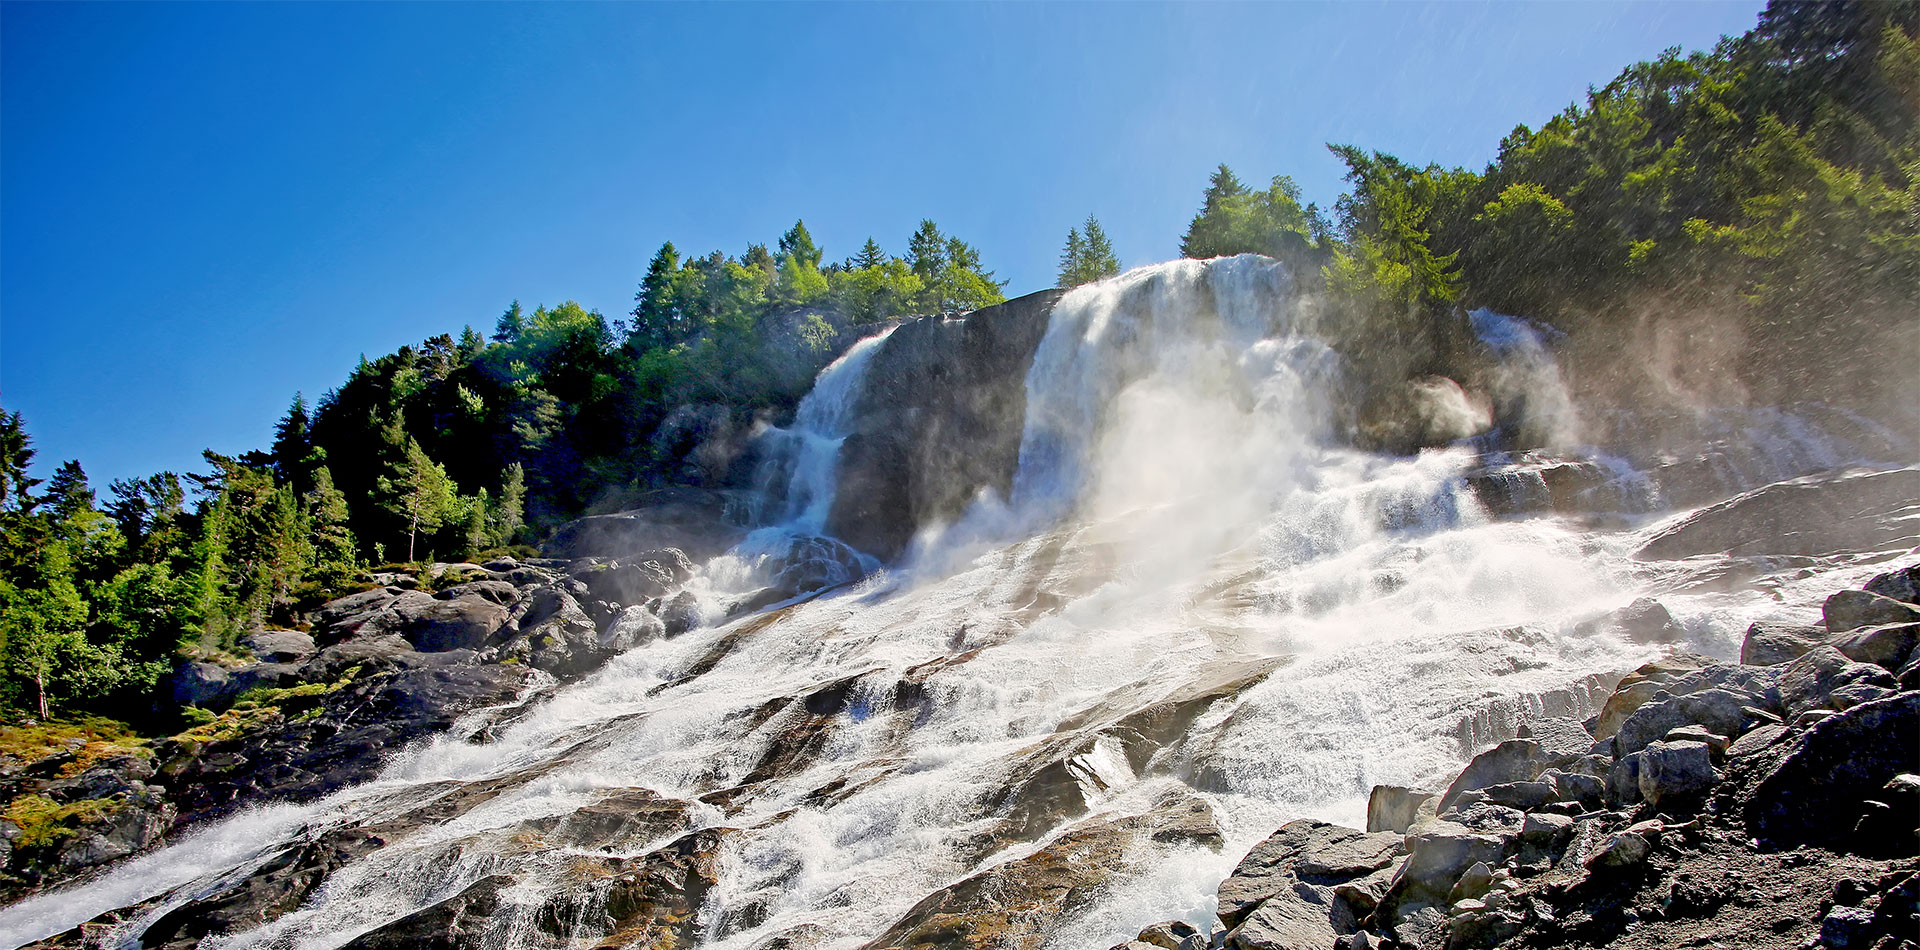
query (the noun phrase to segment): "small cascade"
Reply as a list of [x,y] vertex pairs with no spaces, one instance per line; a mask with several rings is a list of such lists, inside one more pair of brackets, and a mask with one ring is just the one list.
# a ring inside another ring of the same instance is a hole
[[764,456],[754,481],[766,500],[761,520],[782,526],[794,533],[822,533],[834,499],[839,448],[851,431],[867,368],[895,327],[890,327],[858,341],[848,351],[821,370],[808,394],[801,400],[790,428],[772,428],[762,435]]

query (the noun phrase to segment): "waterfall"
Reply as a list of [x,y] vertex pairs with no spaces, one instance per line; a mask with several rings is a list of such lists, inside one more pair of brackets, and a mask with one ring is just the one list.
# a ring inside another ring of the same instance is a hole
[[[158,917],[289,847],[341,829],[384,822],[385,845],[345,861],[294,911],[250,931],[207,938],[220,950],[333,949],[477,883],[504,880],[500,907],[477,939],[504,948],[595,945],[616,871],[697,830],[713,832],[716,882],[700,906],[700,946],[736,950],[784,945],[851,950],[889,929],[926,896],[975,874],[1015,867],[1069,832],[1112,843],[1113,859],[1081,870],[1106,876],[1042,928],[1049,949],[1102,950],[1158,919],[1211,922],[1214,888],[1243,853],[1284,821],[1305,816],[1358,824],[1374,784],[1432,785],[1458,769],[1494,705],[1517,698],[1582,714],[1596,675],[1633,668],[1658,650],[1613,634],[1602,620],[1637,597],[1657,593],[1692,638],[1679,646],[1726,654],[1725,631],[1757,617],[1808,617],[1831,578],[1787,577],[1767,593],[1675,590],[1673,566],[1636,560],[1637,525],[1599,530],[1565,517],[1493,518],[1466,486],[1477,456],[1460,446],[1395,457],[1349,447],[1341,354],[1319,336],[1282,264],[1245,257],[1150,266],[1070,292],[1055,307],[1029,373],[1018,471],[1001,517],[940,569],[792,604],[639,647],[474,742],[460,729],[398,755],[378,779],[310,805],[248,811],[79,885],[0,910],[0,944],[31,942],[112,909],[139,905],[115,934],[129,946]],[[776,545],[820,533],[832,500],[834,459],[882,333],[825,369],[783,439],[781,517],[706,571],[740,570]],[[670,818],[606,845],[569,839],[569,817],[614,795],[671,801]],[[1474,318],[1496,359],[1535,392],[1558,372],[1538,331],[1491,315]],[[1171,801],[1211,814],[1223,842],[1125,832],[1166,813]],[[1138,727],[1191,696],[1204,696],[1168,734]],[[1534,401],[1527,413],[1548,420],[1560,410]],[[451,815],[407,825],[409,814]]]
[[821,534],[832,506],[836,487],[837,462],[840,446],[850,433],[867,368],[895,327],[890,327],[860,340],[819,373],[810,392],[800,401],[792,427],[768,432],[771,444],[765,469],[776,476],[784,473],[783,507],[778,522],[794,533]]

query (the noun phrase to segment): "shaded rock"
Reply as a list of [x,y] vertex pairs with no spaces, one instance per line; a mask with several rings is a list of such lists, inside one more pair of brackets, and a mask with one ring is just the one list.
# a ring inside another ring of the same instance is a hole
[[1913,605],[1864,590],[1842,590],[1828,597],[1823,606],[1823,619],[1829,632],[1839,634],[1863,627],[1891,624],[1910,624],[1920,620],[1920,609]]
[[500,895],[516,882],[510,875],[498,874],[485,877],[453,895],[353,939],[345,945],[346,950],[459,950],[480,945],[491,927],[493,919],[507,902]]
[[937,521],[951,522],[985,489],[1007,497],[1017,464],[1025,413],[1025,378],[1061,290],[1035,293],[973,312],[962,319],[924,318],[903,322],[872,356],[862,393],[854,409],[855,424],[840,450],[838,484],[825,532],[885,561],[899,555],[919,528]]
[[1642,706],[1649,702],[1670,683],[1710,664],[1709,659],[1690,654],[1674,654],[1641,666],[1621,680],[1597,716],[1591,732],[1596,738],[1607,739],[1615,735],[1624,721]]
[[1559,766],[1578,758],[1587,751],[1584,743],[1578,748],[1544,746],[1539,739],[1511,739],[1477,755],[1442,795],[1439,806],[1443,814],[1463,792],[1505,784],[1531,781],[1548,768]]
[[486,646],[495,634],[506,622],[509,616],[508,608],[479,594],[473,594],[449,600],[430,600],[424,604],[390,608],[400,611],[408,621],[400,633],[418,650],[424,652],[439,652],[458,649],[476,649]]
[[1643,643],[1673,643],[1684,638],[1685,632],[1674,620],[1665,606],[1653,599],[1641,597],[1615,614],[1613,619],[1615,627],[1621,635],[1632,641]]
[[1463,873],[1474,864],[1485,862],[1490,866],[1499,864],[1510,854],[1515,844],[1520,822],[1516,821],[1511,829],[1492,828],[1480,831],[1456,821],[1438,820],[1416,827],[1407,837],[1408,860],[1401,872],[1401,880],[1437,897],[1448,894]]
[[168,681],[169,696],[177,707],[191,705],[216,710],[225,707],[238,693],[238,688],[230,682],[229,671],[215,664],[201,661],[185,661],[176,666]]
[[307,634],[288,630],[264,630],[248,634],[240,639],[241,644],[259,660],[272,663],[288,663],[303,660],[316,652],[317,648],[313,638]]
[[438,597],[447,600],[455,600],[473,597],[481,598],[504,607],[511,607],[521,598],[521,590],[514,584],[504,580],[484,579],[455,585],[439,591]]
[[1423,808],[1430,818],[1440,797],[1437,793],[1396,786],[1375,786],[1370,793],[1367,812],[1367,832],[1388,831],[1403,834],[1420,818]]
[[1705,726],[1691,725],[1677,728],[1669,732],[1663,740],[1669,742],[1697,742],[1707,744],[1716,759],[1724,755],[1730,745],[1728,737],[1711,732]]
[[673,576],[655,562],[639,562],[632,558],[607,562],[595,563],[576,569],[571,575],[586,584],[591,598],[622,606],[638,604],[669,594],[677,584]]
[[1767,843],[1782,847],[1812,844],[1828,847],[1844,847],[1860,812],[1860,803],[1881,792],[1898,774],[1920,772],[1920,701],[1920,692],[1909,692],[1857,706],[1819,721],[1806,731],[1766,751],[1770,766],[1741,802],[1741,813],[1750,833]]
[[1576,820],[1569,816],[1540,812],[1527,815],[1520,832],[1521,840],[1550,847],[1564,840],[1572,831]]
[[1901,624],[1858,629],[1834,640],[1831,644],[1847,657],[1858,662],[1874,664],[1890,671],[1899,671],[1914,657],[1916,645],[1920,645],[1920,624]]
[[1920,810],[1920,775],[1904,773],[1897,775],[1870,799],[1863,802],[1862,814],[1854,829],[1854,850],[1859,853],[1879,857],[1913,857],[1920,852]]
[[1719,777],[1712,764],[1712,750],[1705,742],[1654,742],[1646,748],[1637,778],[1642,798],[1655,808],[1670,812],[1689,810],[1698,805]]
[[[1300,819],[1284,825],[1245,855],[1218,889],[1219,917],[1230,928],[1238,926],[1255,908],[1299,882],[1300,864],[1306,856],[1362,839],[1385,840],[1356,830],[1309,819]],[[1390,852],[1379,866],[1391,860]],[[1374,846],[1368,843],[1362,847],[1371,851]]]
[[1823,627],[1785,622],[1759,621],[1749,627],[1741,648],[1740,663],[1750,665],[1771,666],[1790,662],[1818,646],[1827,639],[1828,633]]
[[620,513],[583,518],[560,527],[544,547],[552,557],[577,559],[590,556],[623,557],[672,548],[703,560],[725,551],[745,535],[744,529],[732,523],[728,515],[733,498],[724,492],[690,488],[671,488],[648,492],[636,508]]
[[1625,757],[1668,735],[1674,729],[1698,725],[1720,735],[1738,735],[1745,731],[1748,724],[1746,708],[1752,701],[1751,695],[1715,688],[1650,703],[1638,710],[1623,723],[1614,739],[1616,755]]
[[1894,688],[1897,684],[1885,669],[1874,665],[1853,662],[1833,646],[1820,646],[1781,668],[1780,688],[1783,707],[1790,717],[1827,706],[1834,691],[1851,683],[1863,683],[1884,688]]
[[1558,798],[1556,787],[1551,782],[1532,781],[1502,784],[1480,789],[1486,802],[1527,811],[1533,810]]
[[1673,560],[1702,554],[1800,556],[1819,556],[1833,553],[1911,547],[1915,542],[1913,522],[1900,516],[1920,494],[1920,468],[1887,471],[1853,470],[1826,473],[1774,483],[1686,515],[1654,534],[1635,555],[1643,559]]
[[661,608],[659,616],[662,621],[665,636],[673,637],[704,625],[706,621],[703,611],[697,599],[691,592],[682,591],[666,601]]
[[1912,565],[1875,576],[1863,585],[1863,590],[1904,603],[1920,605],[1920,565]]
[[1622,870],[1638,866],[1645,861],[1652,851],[1651,843],[1641,834],[1629,831],[1615,834],[1604,843],[1601,848],[1585,861],[1586,867],[1596,870]]

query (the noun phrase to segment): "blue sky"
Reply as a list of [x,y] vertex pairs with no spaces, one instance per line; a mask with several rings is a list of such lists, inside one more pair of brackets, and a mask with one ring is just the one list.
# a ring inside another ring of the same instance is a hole
[[869,234],[895,254],[923,216],[975,244],[1013,295],[1050,285],[1065,232],[1091,212],[1102,220],[1126,266],[1171,258],[1213,166],[1225,160],[1248,182],[1288,173],[1323,207],[1341,191],[1340,168],[1322,144],[1348,142],[1421,162],[1483,166],[1516,123],[1536,125],[1631,63],[1669,47],[1702,48],[1752,27],[1761,2],[1730,3],[1019,4],[218,4],[14,3],[0,6],[0,406],[25,414],[43,477],[63,458],[79,457],[103,494],[108,479],[198,467],[201,448],[233,453],[264,446],[295,390],[317,398],[358,361],[469,323],[485,331],[513,299],[530,306],[573,299],[613,317],[627,311],[649,256],[667,239],[684,251],[741,251],[803,218],[831,260],[849,256]]

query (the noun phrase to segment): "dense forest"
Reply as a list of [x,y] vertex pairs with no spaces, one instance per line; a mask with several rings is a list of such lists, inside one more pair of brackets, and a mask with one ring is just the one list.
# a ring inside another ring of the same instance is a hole
[[[632,506],[658,487],[726,485],[739,474],[689,463],[683,449],[715,429],[783,419],[827,357],[875,323],[907,315],[963,312],[1002,301],[1002,289],[973,247],[925,220],[896,257],[870,239],[850,258],[831,264],[800,222],[769,248],[686,257],[664,244],[641,276],[633,311],[614,321],[574,303],[504,310],[487,336],[470,327],[361,363],[338,388],[310,403],[295,395],[269,447],[233,458],[206,452],[206,471],[115,481],[102,499],[74,460],[43,483],[27,476],[33,453],[26,419],[0,413],[0,704],[31,712],[137,715],[177,656],[232,652],[241,633],[351,588],[381,562],[471,557],[530,543],[571,517]],[[1189,258],[1253,252],[1283,259],[1324,294],[1330,325],[1357,358],[1440,372],[1461,340],[1469,307],[1532,315],[1566,332],[1571,355],[1599,390],[1673,384],[1647,355],[1672,333],[1721,342],[1730,367],[1693,366],[1701,380],[1734,379],[1759,396],[1848,394],[1840,356],[1885,333],[1912,333],[1920,294],[1920,3],[1800,4],[1774,2],[1754,30],[1708,51],[1638,63],[1537,129],[1516,127],[1485,170],[1447,169],[1337,144],[1352,189],[1329,212],[1307,203],[1285,176],[1254,189],[1221,165],[1179,247]],[[1058,282],[1066,288],[1117,274],[1117,257],[1092,216],[1067,236]]]

